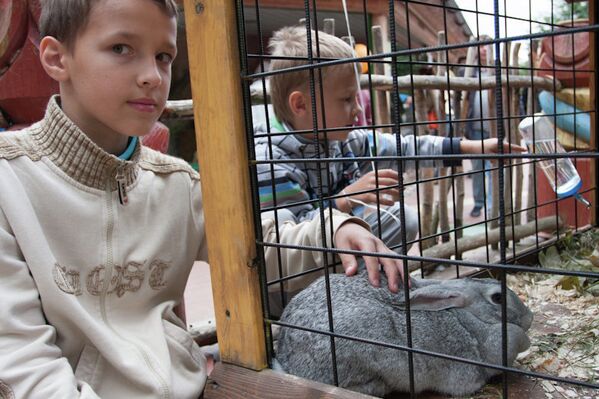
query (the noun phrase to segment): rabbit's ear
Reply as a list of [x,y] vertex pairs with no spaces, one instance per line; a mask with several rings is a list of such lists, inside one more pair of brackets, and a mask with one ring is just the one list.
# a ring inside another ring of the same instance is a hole
[[448,288],[437,285],[431,285],[412,291],[410,297],[410,306],[413,310],[436,311],[452,308],[458,308],[465,307],[467,303],[467,297],[461,291],[446,289]]

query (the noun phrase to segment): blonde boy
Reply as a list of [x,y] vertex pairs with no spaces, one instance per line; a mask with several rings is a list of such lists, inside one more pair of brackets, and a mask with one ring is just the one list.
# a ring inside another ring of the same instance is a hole
[[[46,0],[42,2],[40,60],[47,73],[60,83],[60,96],[51,98],[44,119],[22,131],[0,133],[0,334],[0,398],[199,398],[206,380],[206,360],[172,309],[180,300],[194,259],[206,259],[206,243],[199,177],[184,161],[150,150],[139,143],[138,137],[148,133],[164,108],[170,85],[171,65],[176,53],[176,6],[173,0]],[[341,249],[388,250],[366,229],[342,215],[333,215],[336,233],[328,238]],[[286,225],[282,231],[283,243],[321,245],[315,224]],[[316,267],[317,253],[300,257],[307,267]],[[355,258],[348,255],[341,260],[350,271],[355,267]],[[298,260],[293,251],[284,251],[283,263]],[[266,220],[264,230],[269,240],[273,225]],[[389,259],[370,261],[392,264]]]
[[[402,244],[401,233],[397,165],[397,160],[378,161],[378,188],[384,190],[376,195],[377,181],[370,160],[356,160],[357,157],[435,155],[485,152],[494,153],[498,151],[498,140],[472,141],[432,136],[401,136],[401,147],[398,154],[396,134],[372,133],[372,129],[356,130],[354,126],[361,109],[357,98],[358,88],[355,63],[349,62],[313,70],[315,101],[312,102],[311,75],[308,69],[273,74],[270,78],[270,94],[276,118],[271,119],[269,133],[264,123],[255,127],[256,156],[258,160],[275,160],[274,164],[262,163],[258,165],[261,206],[266,209],[274,205],[287,207],[278,210],[281,219],[297,221],[310,220],[319,214],[316,197],[325,197],[325,205],[362,217],[389,247],[396,249]],[[303,27],[286,27],[274,33],[269,45],[272,55],[271,70],[281,70],[308,64],[307,30]],[[350,46],[340,39],[322,32],[311,32],[313,57],[327,60],[346,59],[356,57]],[[414,211],[405,206],[405,229],[408,246],[418,233],[418,221]],[[287,162],[294,159],[338,158],[339,162]],[[451,165],[455,161],[420,161],[420,166]],[[376,200],[387,210],[379,215],[376,211]],[[403,161],[404,170],[415,165],[414,161]],[[515,151],[525,151],[524,147],[512,146]],[[318,140],[314,140],[314,128],[318,129]],[[504,143],[505,151],[511,148]]]

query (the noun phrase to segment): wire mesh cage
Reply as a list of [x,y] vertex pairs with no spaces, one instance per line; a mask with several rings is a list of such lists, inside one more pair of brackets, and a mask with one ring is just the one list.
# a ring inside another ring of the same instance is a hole
[[[287,1],[248,0],[236,2],[255,220],[263,225],[258,243],[269,365],[290,373],[377,396],[428,391],[460,395],[516,397],[536,388],[548,395],[598,395],[599,233],[596,227],[597,150],[596,119],[596,2],[534,1],[431,1],[323,0]],[[397,294],[388,290],[383,270],[379,289],[372,286],[366,276],[342,277],[345,266],[339,258],[345,255],[398,259],[403,277]],[[335,240],[337,228],[348,220],[368,228],[391,249],[387,252],[340,249]],[[290,226],[311,232],[309,239],[297,240]],[[499,374],[499,385],[484,385]]]

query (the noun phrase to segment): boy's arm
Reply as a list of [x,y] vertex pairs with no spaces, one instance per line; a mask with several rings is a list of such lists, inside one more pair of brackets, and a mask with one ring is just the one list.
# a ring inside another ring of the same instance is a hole
[[[408,135],[398,138],[393,134],[377,132],[374,136],[371,131],[363,130],[356,130],[350,134],[350,139],[354,138],[357,143],[366,141],[370,147],[366,145],[361,146],[362,153],[358,152],[357,156],[404,156],[429,155],[460,154],[460,138],[450,138],[430,135],[418,136]],[[447,167],[461,164],[459,160],[424,160],[419,160],[419,167]],[[397,160],[390,160],[376,163],[380,169],[397,169]],[[415,160],[403,161],[404,171],[415,167]],[[360,166],[363,174],[372,169],[370,164],[365,164]],[[397,140],[400,139],[400,149],[401,153],[397,155]]]
[[[309,200],[310,196],[304,187],[307,176],[302,172],[292,163],[283,163],[274,165],[264,164],[257,164],[257,171],[260,206],[262,210],[275,206],[281,206]],[[314,212],[314,206],[309,203],[305,203],[300,205],[290,206],[286,208],[291,211],[297,220],[311,219]]]
[[[322,231],[319,217],[299,223],[288,222],[279,226],[279,244],[312,247],[325,247],[322,238]],[[309,270],[322,267],[325,253],[320,251],[304,250],[284,248],[280,250],[282,277],[291,276]],[[279,277],[278,251],[276,247],[265,246],[265,259],[268,282]],[[286,291],[294,292],[305,287],[322,274],[317,272],[288,280],[286,284]],[[262,229],[265,242],[277,243],[275,220],[270,218],[262,220]],[[363,220],[333,210],[333,233],[342,225],[349,220],[359,223],[364,224]],[[330,228],[330,217],[329,212],[325,210],[325,225],[326,247],[332,248],[334,236]],[[332,263],[333,259],[330,255],[327,264]]]
[[198,235],[197,240],[200,242],[193,242],[187,244],[189,245],[200,245],[195,259],[208,262],[208,253],[207,242],[205,232],[205,222],[203,208],[202,194],[200,182],[196,180],[192,181],[190,193],[191,209],[193,217],[193,223],[195,223]]
[[[382,242],[371,233],[368,224],[361,219],[333,210],[332,215],[325,211],[325,226],[326,246],[322,241],[322,232],[320,218],[296,224],[289,222],[279,227],[279,244],[320,248],[330,248],[334,246],[338,249],[355,250],[370,252],[393,253]],[[303,250],[292,248],[285,248],[280,251],[282,277],[290,276],[313,269],[322,268],[325,252],[317,250]],[[375,286],[379,286],[379,264],[383,265],[389,281],[389,288],[396,292],[401,276],[401,262],[395,259],[385,258],[365,257],[370,282]],[[268,282],[279,277],[279,266],[277,248],[265,246],[265,256]],[[293,293],[305,287],[323,273],[320,271],[287,280],[285,286],[287,292]],[[261,222],[265,242],[277,242],[274,220],[266,219]],[[349,276],[357,273],[357,262],[355,256],[348,254],[341,254],[342,267]],[[332,264],[334,259],[329,255],[326,265]],[[344,229],[342,237],[340,234],[342,227]],[[331,216],[333,228],[331,232]]]
[[98,398],[89,385],[77,380],[71,367],[59,348],[55,345],[56,333],[55,329],[46,323],[36,286],[4,214],[0,208],[0,304],[0,378],[0,396],[10,398]]

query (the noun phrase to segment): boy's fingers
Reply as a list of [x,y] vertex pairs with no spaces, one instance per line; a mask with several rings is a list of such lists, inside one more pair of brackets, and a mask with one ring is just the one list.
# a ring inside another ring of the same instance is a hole
[[398,288],[400,277],[400,272],[394,262],[385,262],[393,259],[381,258],[381,262],[383,265],[388,282],[388,287],[390,291],[394,293],[398,292]]
[[[392,196],[382,194],[378,196],[378,200],[381,205],[391,206],[395,204],[396,199]],[[375,204],[377,200],[377,197],[375,193],[372,193],[369,197],[369,201],[370,203]]]
[[380,287],[380,275],[378,259],[374,257],[368,256],[364,256],[363,260],[364,259],[366,266],[370,283],[375,287]]
[[341,261],[346,275],[349,276],[356,274],[357,270],[357,261],[355,256],[351,254],[339,254],[339,257]]

